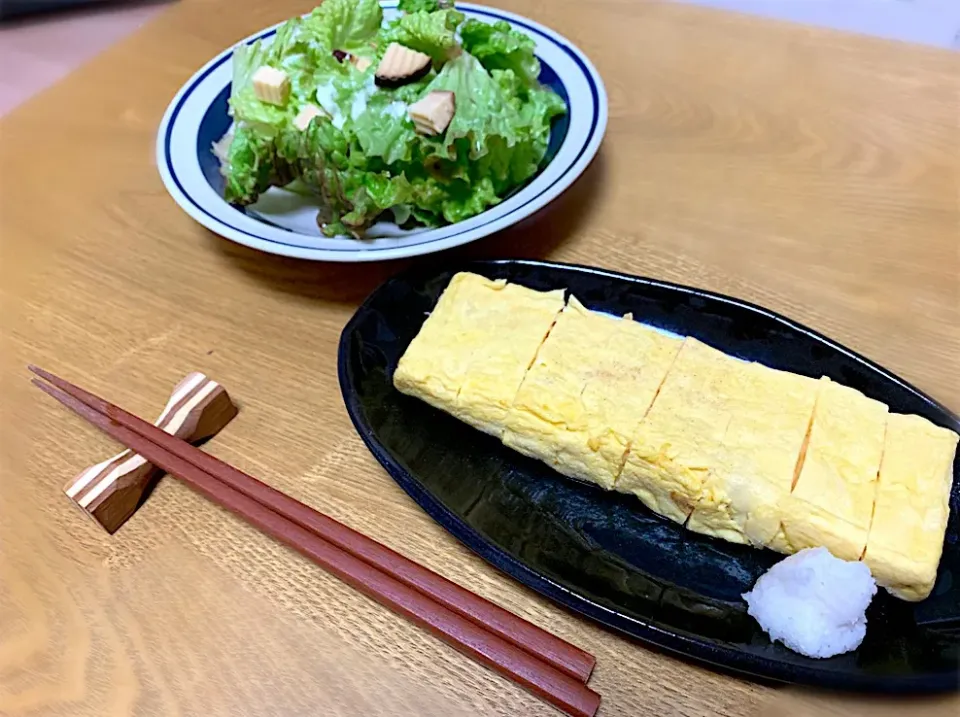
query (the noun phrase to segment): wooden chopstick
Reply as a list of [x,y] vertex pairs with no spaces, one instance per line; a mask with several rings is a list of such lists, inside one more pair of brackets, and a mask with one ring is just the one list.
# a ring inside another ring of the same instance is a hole
[[[142,421],[162,435],[164,446],[122,424],[121,420],[139,419],[45,371],[31,367],[34,372],[56,384],[59,389],[34,379],[37,386],[122,443],[185,482],[200,493],[247,520],[266,533],[297,550],[360,591],[406,617],[470,656],[504,675],[571,715],[594,715],[599,704],[599,695],[577,680],[536,656],[449,608],[367,561],[354,555],[238,490],[198,463],[200,457],[212,458],[217,467],[227,465]],[[92,407],[71,394],[75,391],[97,403]],[[167,445],[174,445],[187,459],[168,449]]]
[[357,557],[362,559],[513,644],[583,683],[587,682],[595,664],[595,658],[584,651],[362,534],[202,451],[196,449],[185,442],[171,441],[167,434],[134,415],[38,367],[30,366],[31,371],[98,412],[109,416],[118,423],[199,467],[235,489]]

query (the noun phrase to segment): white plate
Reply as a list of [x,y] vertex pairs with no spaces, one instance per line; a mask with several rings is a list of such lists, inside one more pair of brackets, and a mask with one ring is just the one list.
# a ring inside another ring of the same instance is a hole
[[[501,203],[470,219],[440,228],[403,231],[394,225],[381,222],[369,231],[372,238],[324,237],[316,223],[316,202],[281,189],[271,189],[256,203],[245,208],[232,207],[222,198],[223,182],[211,145],[229,128],[228,102],[231,78],[232,47],[211,60],[182,87],[166,110],[157,137],[157,162],[165,186],[176,202],[194,219],[212,231],[241,244],[270,253],[314,260],[353,262],[392,259],[435,252],[479,239],[528,217],[561,194],[583,172],[597,152],[607,124],[607,98],[601,78],[584,54],[562,36],[532,21],[508,12],[471,4],[458,4],[456,8],[468,16],[490,23],[502,20],[533,38],[542,68],[540,81],[554,89],[566,101],[568,113],[554,122],[544,168],[529,182]],[[381,2],[386,20],[397,17],[396,2]],[[245,43],[272,36],[279,24],[246,38]]]

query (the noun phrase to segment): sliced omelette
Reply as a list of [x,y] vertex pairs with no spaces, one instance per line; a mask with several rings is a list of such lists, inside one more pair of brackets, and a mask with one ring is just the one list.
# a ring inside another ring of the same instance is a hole
[[949,497],[952,481],[953,464],[958,440],[957,433],[936,426],[920,416],[912,415],[889,414],[872,524],[863,558],[877,582],[897,597],[911,601],[924,600],[930,593],[934,584],[943,546],[943,539],[949,514]]
[[488,298],[496,298],[506,285],[506,280],[493,281],[471,273],[458,273],[451,280],[431,312],[399,361],[393,379],[395,387],[403,393],[416,397],[449,413],[455,413],[457,396],[464,381],[473,356],[474,347],[483,339],[481,333],[469,318],[471,306],[483,306]]
[[723,402],[726,423],[717,459],[704,481],[699,500],[687,523],[689,529],[733,542],[764,546],[771,544],[779,533],[781,504],[790,494],[800,462],[802,447],[811,423],[820,382],[806,377],[774,369],[755,363],[742,362],[730,366],[725,381],[719,383],[717,389]]
[[507,284],[502,290],[501,304],[496,312],[480,312],[472,318],[484,338],[473,351],[473,358],[457,398],[455,415],[482,431],[500,437],[504,430],[507,413],[527,371],[564,305],[564,291],[539,292],[514,284]]
[[676,339],[633,321],[592,312],[573,297],[565,307],[562,291],[542,292],[468,273],[456,274],[397,366],[393,381],[400,391],[416,396],[501,439],[507,446],[546,462],[560,473],[635,495],[651,509],[697,532],[790,554],[807,547],[826,546],[837,558],[865,561],[880,584],[904,600],[924,600],[935,582],[949,511],[948,502],[958,435],[918,417],[890,414],[885,405],[827,379],[816,380],[735,359],[692,338]]
[[572,296],[539,351],[533,365],[527,373],[508,413],[503,443],[525,454],[542,460],[564,475],[594,482],[611,490],[620,471],[629,438],[648,409],[679,349],[682,341],[635,322],[630,318],[617,318],[588,310]]
[[481,430],[499,437],[502,433],[507,412],[527,370],[564,304],[563,290],[540,292],[501,280],[491,280],[475,274],[462,272],[454,276],[420,331],[400,360],[394,375],[394,384],[402,392],[422,399]]
[[635,494],[649,508],[677,522],[685,522],[700,498],[702,486],[722,454],[722,444],[728,418],[724,386],[730,382],[738,361],[688,336],[680,349],[652,405],[634,433],[624,466],[615,487],[619,491]]
[[782,510],[782,534],[772,547],[790,553],[809,547],[824,546],[841,559],[857,561],[863,556],[872,515],[888,414],[887,406],[865,396],[858,391],[823,378],[802,466],[793,491]]

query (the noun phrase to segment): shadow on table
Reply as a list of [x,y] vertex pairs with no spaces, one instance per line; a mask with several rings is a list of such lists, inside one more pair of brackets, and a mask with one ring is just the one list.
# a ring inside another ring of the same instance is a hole
[[0,0],[0,22],[7,29],[85,15],[120,13],[133,8],[170,4],[175,0]]
[[338,263],[310,261],[266,254],[226,240],[211,232],[207,234],[214,247],[239,269],[275,290],[321,300],[357,304],[384,281],[416,263],[424,267],[454,263],[461,260],[502,257],[513,258],[546,258],[579,230],[591,204],[602,189],[605,174],[602,150],[581,177],[559,198],[516,226],[473,243],[422,257],[365,263]]
[[846,694],[789,686],[770,694],[755,715],[761,717],[894,717],[904,715],[915,717],[945,717],[958,715],[959,700],[953,695],[868,695]]

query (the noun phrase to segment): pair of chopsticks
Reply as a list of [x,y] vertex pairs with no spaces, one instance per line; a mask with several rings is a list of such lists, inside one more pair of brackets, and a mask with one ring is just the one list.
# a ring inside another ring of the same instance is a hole
[[28,368],[45,381],[33,379],[34,384],[131,450],[188,484],[191,488],[294,549],[356,589],[437,636],[455,648],[524,687],[561,710],[577,717],[592,717],[598,709],[600,696],[586,686],[596,660],[589,654],[348,527],[106,401],[34,365]]

